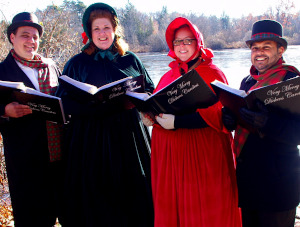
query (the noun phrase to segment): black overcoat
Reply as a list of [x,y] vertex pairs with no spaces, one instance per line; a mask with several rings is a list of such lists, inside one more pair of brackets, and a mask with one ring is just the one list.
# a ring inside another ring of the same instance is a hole
[[[53,179],[53,175],[56,170],[53,166],[57,164],[50,165],[46,127],[46,121],[35,118],[29,115],[19,118],[0,119],[0,131],[3,137],[4,151],[10,192],[14,216],[15,226],[53,226],[57,215],[56,210],[57,205],[54,195],[56,184],[60,185],[59,179]],[[10,53],[7,57],[0,65],[0,80],[8,81],[23,82],[28,87],[35,88],[30,80],[17,64]],[[56,77],[52,77],[53,83],[57,85],[57,78],[60,74],[58,69],[54,64],[50,66],[51,73]],[[4,115],[4,110],[6,103],[0,103],[0,115]]]
[[[140,226],[153,226],[153,212],[150,173],[150,147],[148,131],[144,126],[136,109],[124,109],[122,105],[106,103],[102,104],[92,101],[84,101],[77,97],[72,97],[63,86],[59,86],[57,94],[62,98],[67,115],[71,115],[69,127],[67,131],[68,157],[66,193],[66,226],[83,226],[87,227],[104,226]],[[82,53],[75,56],[66,64],[63,74],[79,81],[91,84],[99,87],[110,82],[118,80],[128,76],[138,76],[142,73],[145,77],[145,87],[148,92],[152,92],[154,86],[145,68],[135,54],[129,52],[125,55],[117,57],[111,61],[106,58],[97,60],[92,56]]]
[[[237,177],[239,196],[239,206],[243,208],[265,211],[283,211],[293,209],[299,204],[300,198],[300,155],[297,146],[300,142],[300,119],[283,114],[276,113],[275,115],[270,114],[270,118],[263,131],[266,136],[262,137],[257,133],[251,133],[248,137],[239,157],[237,159]],[[255,80],[248,76],[242,82],[240,89],[247,91],[254,85]],[[288,79],[296,76],[294,73],[288,72],[284,79]]]

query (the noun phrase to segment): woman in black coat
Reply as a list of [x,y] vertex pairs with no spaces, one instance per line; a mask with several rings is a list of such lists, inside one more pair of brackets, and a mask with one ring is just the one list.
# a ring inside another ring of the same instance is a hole
[[[59,87],[57,94],[62,98],[66,113],[71,116],[67,134],[68,163],[66,181],[66,207],[67,214],[64,226],[83,226],[87,227],[104,226],[153,226],[153,212],[150,179],[150,155],[149,134],[141,121],[140,116],[136,109],[131,106],[111,102],[105,103],[99,103],[91,101],[83,101],[71,96],[63,87]],[[145,88],[147,92],[152,92],[154,87],[153,83],[141,62],[134,53],[127,51],[119,34],[118,18],[115,10],[108,5],[101,3],[95,3],[87,8],[83,16],[83,27],[89,41],[81,53],[69,60],[62,73],[76,80],[94,85],[98,87],[129,76],[137,77],[142,73],[145,77]]]

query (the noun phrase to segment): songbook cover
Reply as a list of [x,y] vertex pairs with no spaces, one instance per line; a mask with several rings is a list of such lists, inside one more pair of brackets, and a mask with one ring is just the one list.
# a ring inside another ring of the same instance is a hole
[[57,97],[46,94],[31,88],[25,86],[23,82],[0,81],[0,103],[7,104],[15,101],[21,104],[27,105],[31,108],[33,112],[32,114],[40,118],[54,122],[59,123],[66,123],[66,121],[64,113],[61,98]]
[[142,112],[144,112],[154,116],[160,113],[165,113],[177,115],[194,112],[197,108],[206,108],[216,103],[218,99],[214,93],[197,72],[197,71],[193,69],[187,73],[177,79],[164,88],[158,91],[154,95],[149,95],[145,93],[142,94],[134,92],[127,91],[126,93],[129,97],[133,104]]
[[136,91],[140,91],[138,92],[144,91],[144,76],[142,75],[135,77],[127,77],[110,83],[99,87],[89,84],[75,80],[67,76],[63,75],[59,79],[60,86],[63,86],[67,92],[69,96],[76,100],[80,102],[94,101],[101,102],[116,101],[116,99],[121,99],[124,97],[127,90]]
[[232,88],[229,86],[219,81],[215,81],[211,83],[211,85],[220,101],[223,105],[231,110],[238,118],[241,123],[241,120],[239,111],[241,107],[246,107],[249,109],[255,109],[255,101],[258,100],[265,104],[267,108],[271,111],[276,111],[281,113],[295,116],[296,115],[300,115],[300,78],[298,75],[297,77],[284,81],[271,85],[252,90],[247,94],[244,91]]
[[21,91],[14,91],[12,96],[14,100],[21,104],[27,105],[31,108],[33,112],[32,114],[35,115],[40,118],[57,123],[66,123],[66,119],[65,116],[61,99],[58,97],[48,95],[48,96],[33,94],[25,93]]

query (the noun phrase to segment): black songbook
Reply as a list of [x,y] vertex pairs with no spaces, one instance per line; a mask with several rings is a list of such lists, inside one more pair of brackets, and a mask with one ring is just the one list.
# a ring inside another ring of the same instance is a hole
[[28,105],[33,111],[32,115],[34,115],[40,118],[57,123],[66,123],[66,121],[62,103],[61,98],[46,94],[31,88],[25,86],[23,82],[0,81],[0,103],[7,104],[11,102],[17,102],[21,104]]
[[262,87],[257,89],[252,90],[247,94],[244,90],[235,89],[217,80],[211,83],[211,85],[220,101],[224,106],[231,110],[231,112],[238,118],[240,125],[245,125],[242,120],[240,116],[239,110],[243,107],[247,107],[248,109],[255,110],[256,107],[255,102],[258,100],[266,105],[269,111],[276,111],[282,114],[286,114],[294,116],[296,115],[300,115],[300,78],[298,75],[297,77],[284,81],[275,84]]
[[75,80],[65,75],[59,77],[60,86],[62,86],[67,92],[68,96],[73,97],[71,98],[80,102],[95,101],[105,103],[103,102],[114,101],[121,98],[123,99],[127,90],[134,91],[143,92],[145,88],[144,79],[143,75],[136,77],[127,77],[104,85],[100,87],[97,87],[93,85]]
[[199,108],[206,108],[216,103],[217,101],[217,97],[211,89],[197,72],[197,71],[193,69],[187,73],[181,76],[165,87],[154,94],[142,93],[127,91],[125,95],[128,95],[130,101],[136,106],[139,111],[146,113],[154,119],[154,115],[155,116],[161,113],[165,113],[177,115],[182,115],[187,113],[191,113],[195,111]]

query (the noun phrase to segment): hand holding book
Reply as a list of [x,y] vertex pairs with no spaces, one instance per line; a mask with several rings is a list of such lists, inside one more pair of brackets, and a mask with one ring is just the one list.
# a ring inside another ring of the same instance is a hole
[[154,122],[152,118],[146,113],[141,112],[141,119],[144,125],[148,127],[153,126]]
[[240,110],[241,118],[247,123],[249,124],[251,128],[255,129],[259,129],[263,128],[266,124],[268,120],[268,118],[269,112],[264,104],[258,100],[255,103],[256,107],[257,107],[255,111],[253,111],[243,107]]
[[28,105],[23,105],[16,102],[11,102],[5,106],[5,115],[2,117],[17,118],[22,117],[29,114],[32,114],[32,110],[31,109]]
[[[10,111],[24,111],[28,113],[27,109],[24,105],[29,106],[32,111],[32,114],[37,117],[54,122],[61,123],[66,123],[64,112],[61,99],[57,97],[43,93],[32,88],[26,87],[23,82],[0,81],[0,103],[5,104],[16,102],[23,105],[13,105],[9,106]],[[21,114],[14,113],[13,115],[17,116]]]

